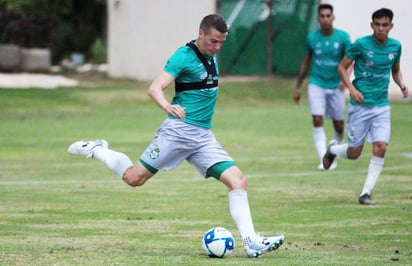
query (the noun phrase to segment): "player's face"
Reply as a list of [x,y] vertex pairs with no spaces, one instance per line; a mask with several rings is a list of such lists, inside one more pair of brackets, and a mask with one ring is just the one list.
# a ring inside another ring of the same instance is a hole
[[331,10],[327,8],[320,10],[318,16],[318,22],[322,30],[331,30],[333,26],[333,22],[335,18]]
[[371,23],[371,27],[373,30],[373,35],[375,39],[378,43],[385,43],[388,37],[390,29],[391,30],[393,26],[393,25],[389,18],[387,17],[382,17],[384,18],[374,19]]
[[209,55],[207,56],[212,56],[220,50],[223,43],[226,39],[226,33],[222,33],[217,30],[213,28],[206,34],[203,30],[200,30],[199,37],[198,36],[199,46],[199,50],[204,54]]

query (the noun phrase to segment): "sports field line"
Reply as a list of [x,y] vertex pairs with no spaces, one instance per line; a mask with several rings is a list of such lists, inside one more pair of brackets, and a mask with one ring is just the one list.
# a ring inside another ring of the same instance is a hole
[[[50,185],[73,184],[104,184],[121,183],[122,181],[113,174],[114,179],[110,179],[111,172],[108,170],[107,178],[102,178],[98,180],[83,180],[85,179],[77,180],[30,180],[8,181],[0,181],[0,185],[8,186],[9,185],[39,186]],[[245,173],[248,179],[253,178],[283,177],[287,178],[294,177],[298,177],[318,175],[325,175],[325,177],[331,174],[344,174],[349,176],[355,174],[365,174],[367,169],[347,170],[341,170],[337,169],[330,172],[328,171],[320,171],[316,170],[299,172],[275,172],[255,174],[251,174]],[[204,178],[199,175],[194,176],[195,169],[185,169],[183,170],[178,170],[180,176],[182,176],[182,173],[188,173],[187,177],[180,177],[154,178],[149,182],[168,182],[172,181],[187,182],[196,182]],[[384,170],[401,170],[412,169],[412,164],[407,164],[403,165],[399,165],[390,167],[385,167]]]

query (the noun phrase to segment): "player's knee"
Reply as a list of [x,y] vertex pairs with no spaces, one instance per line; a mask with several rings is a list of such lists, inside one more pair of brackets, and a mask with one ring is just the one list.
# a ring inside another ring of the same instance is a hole
[[361,147],[351,148],[350,147],[347,151],[347,155],[348,159],[352,159],[354,160],[359,158],[362,152],[363,146],[359,146]]
[[130,186],[135,187],[144,185],[144,184],[147,180],[144,175],[141,174],[133,168],[135,167],[131,167],[127,169],[123,175],[122,178],[123,181]]
[[383,158],[386,152],[387,144],[383,142],[376,142],[378,143],[374,143],[373,148],[373,154],[376,156],[381,157]]
[[233,179],[232,186],[231,184],[232,189],[237,189],[246,190],[247,188],[247,181],[246,177],[242,174],[241,174],[239,175],[238,175],[234,178]]
[[146,182],[139,179],[133,179],[123,176],[123,181],[127,184],[132,187],[133,187],[141,186]]
[[323,117],[321,116],[313,116],[313,126],[316,127],[322,127],[323,125]]

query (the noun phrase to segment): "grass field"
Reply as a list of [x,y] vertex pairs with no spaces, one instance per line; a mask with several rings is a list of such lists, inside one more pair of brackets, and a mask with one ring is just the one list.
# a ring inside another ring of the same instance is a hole
[[[379,204],[372,206],[357,205],[357,197],[362,187],[370,157],[371,144],[366,144],[363,155],[356,161],[339,161],[338,169],[328,172],[316,171],[318,161],[311,137],[311,121],[306,100],[299,107],[291,101],[294,80],[285,78],[266,78],[259,81],[222,83],[213,129],[221,144],[226,148],[249,179],[249,199],[256,230],[265,235],[285,234],[286,242],[279,250],[256,259],[246,258],[242,248],[240,236],[229,214],[226,188],[214,179],[204,180],[187,162],[169,173],[161,172],[141,188],[128,187],[99,161],[68,155],[66,149],[74,140],[106,138],[113,149],[124,152],[136,161],[166,115],[145,96],[148,84],[124,80],[93,78],[83,79],[80,87],[51,90],[0,90],[0,265],[412,265],[412,152],[411,135],[412,115],[410,103],[392,103],[392,140],[387,152],[384,169],[374,192],[374,198]],[[204,255],[201,245],[202,234],[212,226],[224,226],[233,232],[238,243],[232,257],[224,259],[211,259]],[[331,124],[326,124],[327,136],[332,137]]]

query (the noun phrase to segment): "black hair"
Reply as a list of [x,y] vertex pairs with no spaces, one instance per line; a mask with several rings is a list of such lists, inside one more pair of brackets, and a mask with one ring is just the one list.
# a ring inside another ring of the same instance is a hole
[[318,14],[319,14],[321,10],[326,9],[330,9],[333,14],[333,6],[330,4],[319,4],[318,7]]
[[389,18],[390,21],[392,21],[394,15],[392,11],[392,10],[386,8],[382,8],[380,9],[375,11],[372,15],[372,20],[378,19],[386,17]]
[[210,14],[212,15],[205,16],[202,20],[200,24],[199,28],[203,30],[206,34],[209,33],[211,28],[215,28],[217,30],[222,33],[225,33],[229,31],[229,28],[224,19],[220,16],[215,14]]

